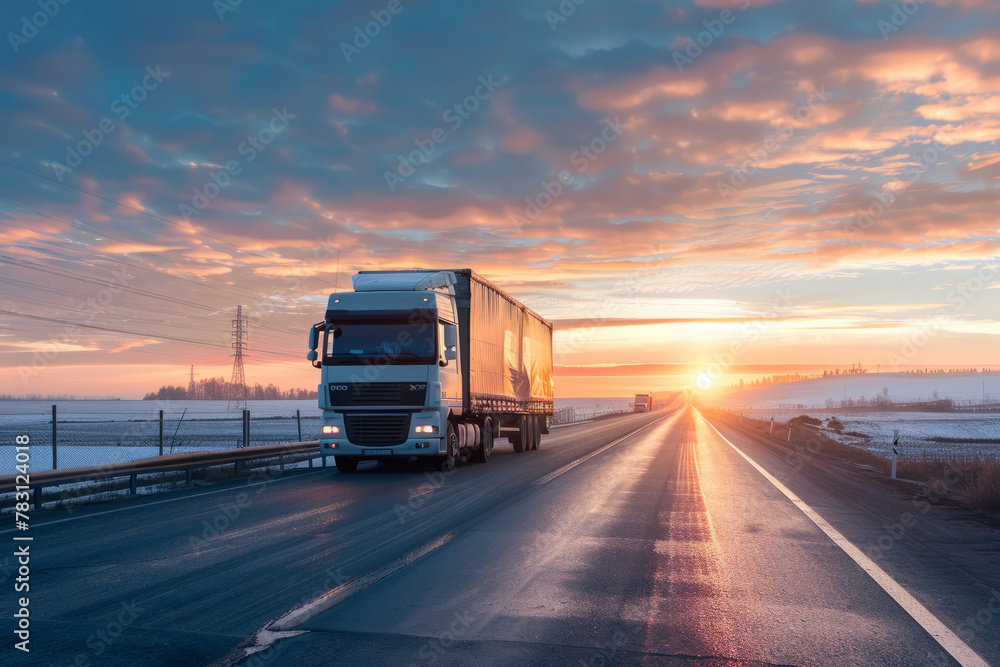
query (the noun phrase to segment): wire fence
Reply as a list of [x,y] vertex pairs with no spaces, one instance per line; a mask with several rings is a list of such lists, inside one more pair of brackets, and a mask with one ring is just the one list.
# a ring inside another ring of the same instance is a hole
[[16,436],[29,435],[31,448],[31,470],[36,471],[108,465],[168,454],[221,450],[319,439],[321,420],[317,414],[303,414],[301,409],[291,414],[275,415],[273,409],[256,416],[253,410],[221,411],[153,410],[145,414],[70,412],[64,417],[56,404],[51,411],[0,416],[0,458],[12,464]]

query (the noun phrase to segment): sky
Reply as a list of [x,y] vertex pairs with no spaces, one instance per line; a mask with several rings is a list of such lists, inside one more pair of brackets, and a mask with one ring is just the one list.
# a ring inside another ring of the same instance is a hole
[[198,378],[231,376],[230,333],[238,304],[250,318],[246,379],[285,387],[314,387],[319,375],[305,360],[307,327],[322,319],[327,297],[360,269],[471,267],[554,323],[557,396],[620,396],[700,382],[721,385],[753,369],[848,367],[855,362],[884,371],[919,366],[981,367],[1000,364],[1000,205],[1000,6],[987,0],[693,0],[673,2],[578,0],[490,3],[369,0],[354,2],[183,0],[161,3],[8,0],[0,9],[0,200],[0,394],[76,394],[137,398],[163,384],[187,385],[192,364]]

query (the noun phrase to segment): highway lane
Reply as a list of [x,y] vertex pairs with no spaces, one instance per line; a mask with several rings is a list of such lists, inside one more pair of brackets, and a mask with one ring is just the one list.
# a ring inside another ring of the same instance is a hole
[[[489,464],[466,464],[450,475],[417,469],[392,469],[365,463],[356,475],[342,475],[334,469],[307,470],[114,502],[62,510],[32,511],[30,587],[31,654],[13,650],[13,640],[0,645],[0,660],[7,664],[186,664],[205,664],[222,656],[270,620],[341,583],[391,563],[422,544],[475,523],[535,492],[532,482],[662,417],[663,413],[630,416],[561,428],[544,437],[540,451],[516,454],[509,445],[498,445]],[[13,572],[4,564],[5,608],[14,609]],[[7,616],[2,623],[4,637],[12,637],[14,621]],[[9,545],[13,530],[0,530]]]
[[[442,547],[296,627],[307,633],[285,639],[245,664],[507,664],[700,664],[890,665],[957,664],[931,635],[814,523],[694,411],[688,408],[532,489],[467,528]],[[928,610],[968,642],[965,664],[982,664],[977,654],[1000,665],[997,623],[986,621],[972,633],[961,632],[962,619],[988,608],[996,577],[996,532],[982,525],[955,526],[953,514],[929,511],[890,549],[872,556],[899,580]],[[874,543],[908,498],[820,460],[791,462],[731,429],[724,429],[732,442],[769,469],[859,544]],[[928,546],[917,532],[950,527],[951,533]]]

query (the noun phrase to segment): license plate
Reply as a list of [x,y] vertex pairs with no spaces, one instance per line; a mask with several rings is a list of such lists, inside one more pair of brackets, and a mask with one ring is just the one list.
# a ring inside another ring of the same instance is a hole
[[367,456],[388,456],[393,454],[393,450],[389,449],[364,449],[363,454]]

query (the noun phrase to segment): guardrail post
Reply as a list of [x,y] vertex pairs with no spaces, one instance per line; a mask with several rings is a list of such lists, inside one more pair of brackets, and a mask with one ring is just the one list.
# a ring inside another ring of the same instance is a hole
[[42,504],[42,487],[37,485],[34,489],[33,498],[34,509],[40,509]]
[[249,446],[249,409],[243,409],[243,447],[245,448]]
[[137,490],[137,473],[132,473],[130,476],[130,494],[135,495]]
[[279,454],[279,469],[282,473],[284,470],[284,456],[283,454]]
[[57,470],[57,407],[54,403],[52,406],[52,469]]
[[791,425],[789,425],[788,435],[787,438],[787,442],[790,442],[791,437],[792,429]]
[[163,457],[163,444],[164,422],[164,412],[161,408],[159,411],[159,455]]
[[298,408],[296,411],[296,415],[298,434],[298,442],[303,442],[302,438],[301,419],[300,411]]
[[185,483],[186,485],[190,485],[192,480],[192,469],[189,467],[185,469]]

